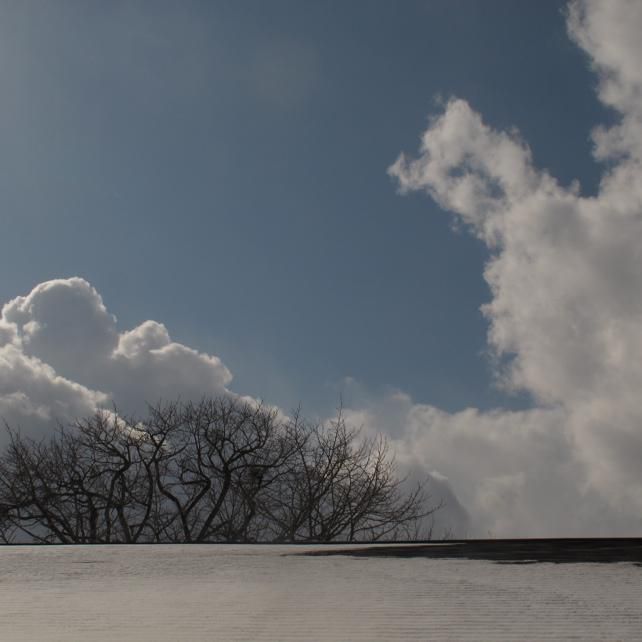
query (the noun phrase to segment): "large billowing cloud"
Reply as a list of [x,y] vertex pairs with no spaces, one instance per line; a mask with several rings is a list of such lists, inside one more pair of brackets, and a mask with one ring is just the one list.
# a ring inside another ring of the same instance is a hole
[[[441,114],[431,119],[416,159],[402,155],[389,170],[403,192],[422,190],[466,225],[492,250],[484,274],[493,296],[483,310],[489,324],[488,343],[499,359],[502,384],[530,392],[538,407],[531,411],[482,413],[472,410],[450,415],[428,406],[415,405],[402,394],[387,399],[385,414],[394,411],[401,430],[394,435],[402,452],[446,474],[479,527],[495,534],[613,533],[638,532],[642,522],[642,309],[642,71],[642,4],[625,0],[585,0],[569,5],[569,35],[586,51],[599,78],[599,99],[619,112],[619,122],[612,127],[594,130],[596,158],[609,161],[597,197],[582,197],[576,184],[568,189],[534,165],[527,145],[514,133],[494,131],[464,100],[451,99]],[[380,408],[370,406],[361,411],[361,421],[377,427]]]
[[82,278],[51,280],[37,286],[26,296],[17,297],[3,306],[0,321],[0,415],[11,425],[34,435],[45,434],[57,420],[65,421],[91,413],[97,407],[113,403],[124,412],[130,413],[142,410],[146,402],[153,403],[162,399],[192,399],[207,395],[232,394],[226,389],[232,375],[217,357],[204,354],[172,341],[165,327],[153,321],[147,321],[127,332],[118,332],[115,317],[108,312],[96,290]]

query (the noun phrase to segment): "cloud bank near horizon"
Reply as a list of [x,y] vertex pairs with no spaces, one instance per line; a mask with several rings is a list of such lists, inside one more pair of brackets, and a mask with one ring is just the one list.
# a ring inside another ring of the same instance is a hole
[[[418,156],[412,159],[402,154],[389,170],[402,192],[423,191],[485,243],[491,253],[484,272],[492,298],[482,309],[489,324],[488,345],[500,363],[498,377],[505,388],[529,392],[537,407],[520,412],[470,410],[450,415],[430,406],[415,404],[401,392],[385,401],[401,429],[394,437],[406,458],[434,467],[448,477],[480,530],[497,535],[637,533],[642,523],[642,407],[638,401],[642,376],[642,192],[642,40],[642,4],[625,1],[576,0],[568,6],[568,34],[587,54],[599,80],[598,98],[620,116],[615,126],[594,129],[595,159],[607,162],[597,197],[583,197],[577,184],[565,188],[544,170],[535,167],[527,144],[515,133],[491,130],[465,100],[452,98],[424,131]],[[360,410],[359,420],[378,429],[378,404]]]

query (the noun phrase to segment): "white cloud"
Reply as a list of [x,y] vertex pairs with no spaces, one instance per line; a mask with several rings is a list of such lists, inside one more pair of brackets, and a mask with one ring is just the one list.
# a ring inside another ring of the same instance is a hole
[[53,280],[39,284],[26,296],[19,296],[2,307],[2,319],[4,323],[13,325],[25,354],[36,357],[52,366],[59,374],[94,385],[94,377],[101,364],[111,357],[118,344],[118,336],[115,317],[108,313],[100,296],[90,284],[79,278]]
[[[381,398],[360,404],[359,409],[346,411],[347,419],[372,431],[382,431],[391,438],[400,464],[404,469],[431,471],[431,478],[444,480],[441,496],[446,496],[447,506],[439,517],[440,524],[451,527],[460,535],[496,536],[507,535],[543,536],[551,535],[608,534],[616,521],[619,529],[633,528],[640,523],[638,514],[629,518],[588,485],[587,469],[574,454],[573,436],[563,429],[569,419],[564,408],[482,412],[472,408],[456,413],[448,413],[429,405],[413,403],[412,399],[400,392],[393,392]],[[457,501],[468,511],[469,522],[462,518]],[[453,496],[447,498],[447,488],[452,489]]]
[[11,426],[20,426],[27,433],[41,435],[51,430],[57,420],[64,421],[89,414],[97,407],[112,404],[129,413],[143,410],[145,402],[154,403],[160,399],[193,399],[208,395],[231,394],[227,388],[232,375],[217,357],[204,354],[172,341],[165,327],[153,321],[147,321],[127,332],[118,332],[116,318],[108,312],[98,292],[87,282],[80,278],[54,280],[39,284],[26,296],[17,297],[3,306],[0,321],[0,414]]
[[[193,399],[207,395],[230,394],[226,387],[232,379],[232,375],[218,357],[200,353],[184,345],[172,341],[164,325],[151,321],[146,321],[133,330],[122,334],[119,339],[118,348],[113,354],[108,368],[104,374],[105,384],[116,398],[131,408],[144,401],[152,403],[159,399]],[[132,386],[134,380],[139,383]]]
[[642,116],[642,68],[639,63],[642,52],[642,44],[639,37],[639,28],[642,23],[642,5],[636,0],[617,0],[613,2],[604,2],[600,0],[575,0],[569,4],[569,34],[589,55],[599,79],[599,96],[603,103],[617,110],[622,116],[622,122],[607,132],[601,129],[596,130],[597,154],[601,159],[630,153],[639,160],[642,152],[642,131],[640,127]]
[[[108,401],[107,396],[100,392],[91,390],[79,384],[59,376],[51,367],[36,358],[25,355],[17,346],[10,343],[0,347],[0,418],[14,429],[19,429],[30,436],[39,437],[54,429],[57,421],[89,415],[99,405],[104,405]],[[4,435],[1,436],[0,443],[4,443]]]
[[403,400],[407,407],[401,422],[400,447],[420,455],[450,478],[459,496],[473,513],[474,521],[495,534],[583,532],[629,532],[642,524],[642,408],[638,401],[642,375],[642,186],[641,175],[642,151],[642,39],[642,5],[624,0],[607,2],[577,1],[569,6],[569,32],[590,57],[599,78],[599,98],[622,116],[616,126],[594,132],[597,158],[612,158],[596,198],[583,198],[576,185],[566,189],[545,172],[534,167],[529,149],[514,132],[497,132],[488,127],[465,101],[452,99],[423,135],[418,158],[400,157],[388,172],[398,180],[401,191],[422,190],[466,224],[492,251],[484,273],[493,297],[483,310],[489,323],[488,341],[492,350],[503,359],[502,378],[506,386],[529,391],[539,406],[532,411],[482,413],[472,410],[451,415]]

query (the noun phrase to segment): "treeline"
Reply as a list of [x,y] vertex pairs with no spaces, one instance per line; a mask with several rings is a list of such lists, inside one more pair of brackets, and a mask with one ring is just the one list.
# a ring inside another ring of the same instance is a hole
[[366,438],[358,431],[347,427],[341,414],[328,425],[311,424],[297,415],[285,419],[272,409],[228,398],[214,398],[195,403],[173,402],[150,407],[145,419],[124,418],[113,412],[102,411],[59,430],[47,441],[33,441],[9,429],[9,443],[0,459],[0,535],[5,542],[65,543],[284,542],[374,541],[385,539],[410,539],[422,535],[422,523],[436,509],[428,505],[428,496],[422,484],[409,488],[397,475],[385,438]]

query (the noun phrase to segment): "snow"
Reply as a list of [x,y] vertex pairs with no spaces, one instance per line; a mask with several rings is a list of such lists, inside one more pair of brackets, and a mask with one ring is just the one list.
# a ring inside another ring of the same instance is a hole
[[361,641],[432,640],[639,640],[642,627],[642,568],[629,564],[539,564],[517,565],[455,559],[319,557],[300,555],[307,548],[287,546],[176,546],[0,547],[0,638],[13,641],[98,642],[118,640],[159,642],[242,641]]

